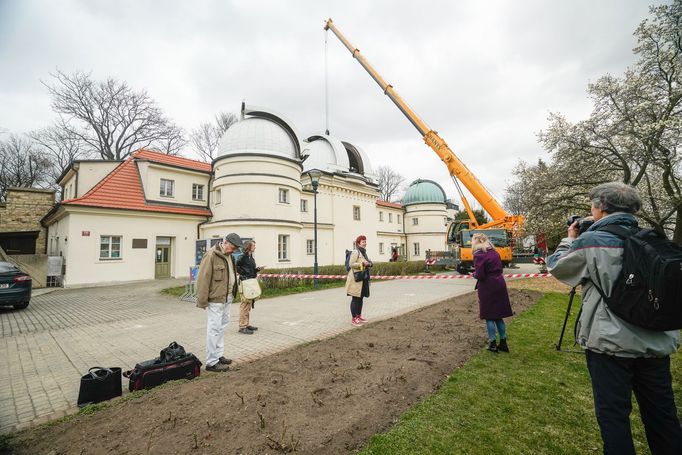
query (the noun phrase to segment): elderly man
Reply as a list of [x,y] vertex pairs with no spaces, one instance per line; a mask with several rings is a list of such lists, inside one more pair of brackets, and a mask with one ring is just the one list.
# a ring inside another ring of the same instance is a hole
[[224,357],[224,331],[229,321],[230,305],[237,293],[237,279],[235,262],[232,253],[243,245],[240,236],[234,233],[230,233],[222,241],[206,252],[201,261],[197,278],[197,307],[207,310],[206,371],[223,372],[230,370],[228,365],[233,361]]
[[596,286],[600,286],[606,296],[612,295],[612,287],[622,269],[623,239],[599,228],[615,224],[636,231],[638,224],[634,214],[640,210],[641,202],[634,188],[623,183],[613,182],[597,186],[589,194],[594,222],[581,236],[577,220],[568,228],[568,237],[562,240],[555,253],[548,258],[549,271],[558,279],[572,286],[582,284],[582,307],[576,327],[577,341],[586,351],[587,367],[591,377],[596,415],[604,445],[604,453],[622,455],[635,454],[629,418],[632,407],[632,391],[639,404],[641,417],[645,427],[647,439],[652,454],[682,454],[682,431],[678,419],[673,395],[669,356],[679,348],[680,331],[651,331],[624,321],[611,312]]

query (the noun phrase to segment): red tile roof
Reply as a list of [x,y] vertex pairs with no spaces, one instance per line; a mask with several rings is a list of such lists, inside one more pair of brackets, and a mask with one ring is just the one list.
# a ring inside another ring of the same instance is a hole
[[393,208],[402,208],[402,205],[399,203],[395,203],[381,200],[377,200],[376,203],[376,205]]
[[195,169],[199,169],[198,165],[207,165],[193,160],[164,155],[159,153],[146,151],[140,151],[134,153],[118,166],[96,185],[81,197],[62,201],[62,205],[71,205],[156,212],[206,216],[212,216],[211,211],[205,207],[194,207],[167,205],[146,201],[136,162],[137,158],[141,158],[157,162],[174,163],[175,167],[180,163],[191,162]]
[[145,160],[157,163],[166,164],[178,167],[186,168],[206,172],[212,172],[212,164],[181,157],[169,155],[162,153],[142,149],[133,153],[133,156],[140,160]]

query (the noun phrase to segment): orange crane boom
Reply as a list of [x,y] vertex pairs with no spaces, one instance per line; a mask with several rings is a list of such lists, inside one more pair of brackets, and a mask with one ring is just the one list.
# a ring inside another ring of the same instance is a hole
[[[326,21],[324,29],[332,31],[352,55],[377,83],[383,91],[421,134],[425,143],[433,150],[446,165],[451,176],[457,181],[461,182],[482,207],[491,216],[491,221],[483,225],[478,226],[470,206],[458,186],[463,204],[470,218],[469,227],[475,229],[501,228],[510,233],[510,237],[517,237],[525,222],[523,215],[510,215],[480,182],[467,167],[454,153],[445,141],[439,136],[437,132],[429,127],[396,92],[391,84],[386,82],[364,57],[357,48],[352,45],[338,29],[331,18]],[[507,260],[511,261],[511,250]]]

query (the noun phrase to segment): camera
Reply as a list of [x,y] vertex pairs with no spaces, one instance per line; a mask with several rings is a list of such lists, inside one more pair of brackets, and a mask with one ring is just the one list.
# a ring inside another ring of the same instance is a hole
[[580,235],[586,231],[594,222],[591,216],[581,217],[578,215],[572,215],[567,219],[567,224],[569,227],[573,224],[577,222],[578,231],[578,235]]

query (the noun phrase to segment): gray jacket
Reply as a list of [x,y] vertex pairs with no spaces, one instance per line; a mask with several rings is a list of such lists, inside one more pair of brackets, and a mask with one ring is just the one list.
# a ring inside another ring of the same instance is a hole
[[637,221],[633,215],[625,213],[616,213],[606,216],[593,224],[590,228],[576,239],[564,238],[554,253],[547,260],[549,271],[554,277],[571,286],[575,286],[582,283],[582,308],[577,325],[577,342],[584,348],[597,352],[623,357],[661,357],[673,354],[679,347],[681,334],[678,330],[663,332],[647,330],[624,321],[610,311],[593,283],[599,285],[606,295],[610,295],[614,283],[622,269],[623,241],[620,237],[605,231],[596,231],[598,227],[615,224],[627,227],[637,227]]

